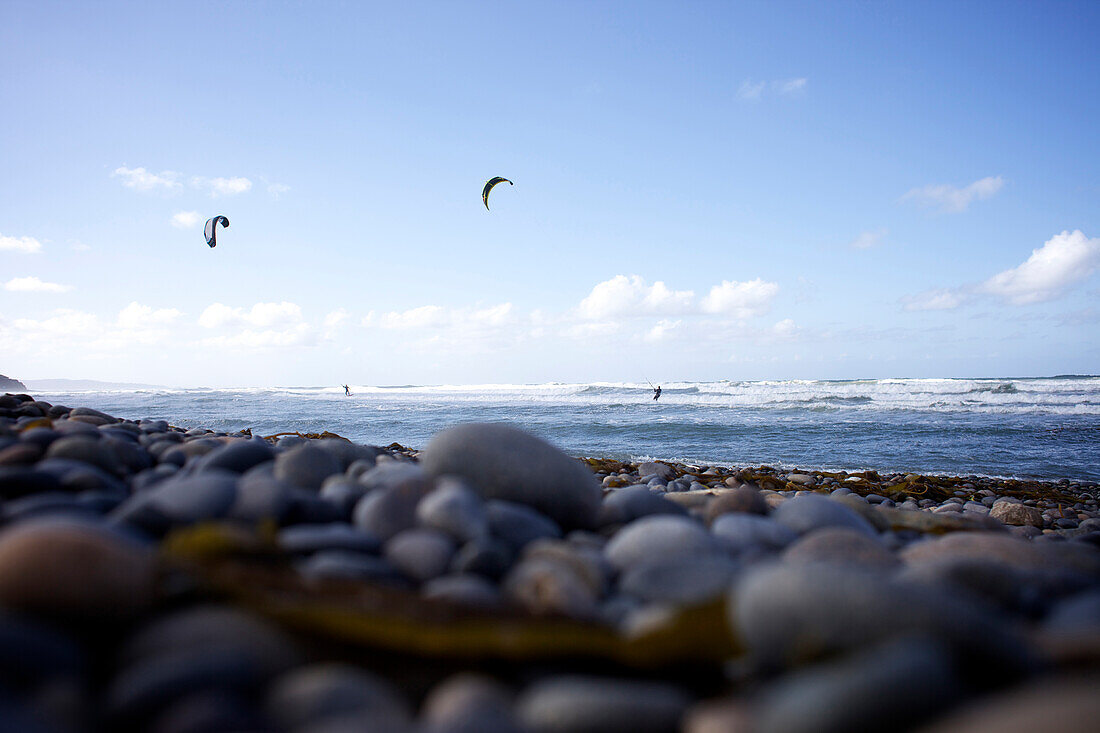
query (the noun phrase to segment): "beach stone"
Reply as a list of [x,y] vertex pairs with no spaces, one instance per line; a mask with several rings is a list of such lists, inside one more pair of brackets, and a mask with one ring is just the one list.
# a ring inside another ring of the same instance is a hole
[[357,481],[370,493],[379,489],[395,489],[402,488],[406,490],[426,494],[432,489],[431,479],[418,464],[394,461],[379,461],[375,467],[360,474]]
[[502,590],[505,597],[532,613],[539,614],[560,614],[576,618],[594,618],[597,614],[597,596],[589,584],[570,565],[544,557],[526,558],[514,565],[502,582]]
[[563,535],[561,529],[553,520],[528,506],[501,500],[491,500],[486,503],[486,511],[492,536],[499,538],[516,551],[520,550],[529,543],[544,537],[559,538]]
[[775,509],[773,517],[776,521],[801,534],[825,527],[846,527],[873,537],[876,533],[875,528],[864,518],[848,507],[838,501],[814,493],[792,498]]
[[532,506],[567,528],[593,528],[597,523],[601,500],[600,486],[585,464],[568,456],[553,445],[514,427],[500,424],[467,424],[449,428],[435,435],[421,455],[421,464],[431,476],[454,474],[468,479],[484,498],[506,500]]
[[684,718],[682,730],[686,733],[740,733],[753,730],[753,717],[750,703],[741,698],[717,698],[703,701],[691,707]]
[[678,730],[680,721],[691,700],[681,689],[664,683],[606,678],[575,676],[557,676],[540,680],[523,691],[517,703],[517,709],[521,722],[534,733],[670,733]]
[[322,483],[328,476],[344,472],[344,466],[341,460],[328,451],[311,443],[306,443],[292,448],[276,456],[274,472],[275,477],[311,491],[319,491]]
[[978,560],[998,562],[1023,570],[1045,570],[1062,568],[1089,575],[1100,575],[1100,554],[1097,549],[1078,543],[1064,543],[1057,545],[1046,545],[1005,534],[986,532],[956,532],[936,538],[913,543],[902,550],[900,554],[902,560],[909,564],[966,558]]
[[290,512],[294,501],[295,487],[287,482],[275,479],[271,470],[257,470],[253,469],[246,472],[238,481],[233,503],[227,513],[228,517],[254,523],[267,519],[273,519],[278,522],[282,522]]
[[295,643],[278,628],[258,617],[226,605],[206,603],[179,610],[160,617],[145,625],[129,638],[119,653],[119,659],[129,667],[148,661],[196,651],[200,653],[218,651],[245,661],[251,674],[267,679],[301,663],[302,656]]
[[687,511],[679,505],[652,491],[646,485],[628,487],[614,491],[604,498],[599,523],[602,526],[614,524],[625,524],[645,516],[660,514],[687,515]]
[[0,450],[0,466],[12,466],[33,464],[44,454],[46,449],[42,446],[32,442],[18,442]]
[[337,477],[331,476],[323,482],[318,496],[334,506],[344,518],[350,518],[355,506],[363,497],[366,493],[366,489],[356,482],[344,476]]
[[424,598],[484,608],[495,608],[501,604],[501,596],[497,586],[481,575],[468,573],[464,574],[451,574],[433,578],[422,585],[421,594]]
[[524,733],[514,712],[512,694],[506,687],[490,678],[468,672],[454,675],[433,687],[425,699],[421,709],[421,719],[428,733]]
[[473,573],[493,579],[499,579],[510,567],[515,553],[509,545],[501,540],[493,538],[472,541],[465,544],[459,549],[452,562],[451,571],[458,573]]
[[1100,678],[1094,670],[1091,674],[1047,678],[1020,688],[1011,689],[997,695],[982,698],[922,729],[920,733],[1033,733],[1040,730],[1057,731],[1061,733],[1092,733],[1096,728],[1096,721],[1100,719]]
[[387,559],[363,553],[343,550],[324,550],[316,552],[298,565],[299,572],[304,576],[311,579],[332,579],[355,580],[395,587],[408,588],[411,582]]
[[1043,516],[1039,509],[1019,503],[1011,502],[1001,499],[993,504],[989,512],[990,516],[1008,525],[1043,527]]
[[57,491],[61,489],[61,483],[58,477],[50,473],[36,468],[17,466],[0,467],[0,497],[6,500],[49,491]]
[[196,467],[196,471],[217,470],[223,470],[235,473],[243,473],[257,465],[273,459],[274,453],[267,443],[261,440],[237,440],[215,449],[203,456],[200,465]]
[[160,535],[172,527],[224,516],[234,504],[237,497],[237,474],[213,470],[197,475],[169,479],[127,500],[111,513],[111,517],[116,521],[136,526],[155,535]]
[[604,556],[602,549],[580,543],[547,538],[533,541],[524,547],[523,559],[541,558],[566,565],[580,578],[585,582],[596,596],[602,596],[607,590],[609,581],[614,572]]
[[675,469],[667,464],[656,462],[644,462],[638,465],[637,472],[639,476],[644,479],[655,476],[666,482],[675,479],[677,473]]
[[340,550],[370,554],[376,554],[381,550],[382,542],[378,537],[365,530],[347,524],[335,523],[312,525],[298,525],[286,528],[279,532],[277,541],[280,548],[288,552],[299,554],[307,554],[324,550]]
[[731,618],[735,634],[745,643],[753,659],[767,668],[784,667],[826,656],[871,646],[899,636],[921,633],[949,644],[975,669],[976,678],[992,684],[1021,676],[1033,662],[1024,645],[1000,618],[983,607],[936,589],[892,581],[888,575],[875,571],[830,564],[790,565],[785,563],[755,570],[738,582],[730,596]]
[[729,513],[741,513],[759,515],[765,515],[768,511],[768,506],[759,490],[746,486],[741,486],[722,493],[707,504],[705,515],[708,524],[712,524],[721,515]]
[[426,482],[414,481],[389,486],[373,490],[357,503],[353,512],[353,520],[356,525],[374,534],[385,542],[400,532],[415,526],[417,506],[428,490]]
[[7,609],[0,609],[0,682],[6,685],[21,685],[61,676],[77,676],[82,672],[86,662],[85,653],[75,640],[55,629],[29,617],[21,616]]
[[687,557],[699,557],[721,553],[721,544],[699,522],[687,517],[668,515],[655,515],[641,518],[623,527],[605,546],[605,556],[616,569],[622,571],[634,566]]
[[1013,567],[1002,563],[966,557],[907,565],[897,577],[910,583],[927,585],[941,590],[946,589],[955,594],[966,594],[983,602],[1010,613],[1031,616],[1037,615],[1044,606],[1040,588],[1029,582],[1028,574]]
[[456,546],[452,538],[441,531],[429,528],[415,528],[401,531],[385,543],[384,556],[396,567],[407,576],[419,582],[423,582],[444,574],[450,565],[456,550]]
[[0,516],[4,523],[15,522],[35,516],[65,514],[73,513],[85,515],[94,514],[87,507],[81,504],[77,495],[66,492],[51,491],[30,495],[15,499],[4,501],[0,512]]
[[416,510],[416,517],[420,524],[427,527],[432,527],[447,533],[460,542],[466,542],[489,536],[489,518],[485,507],[480,497],[466,482],[456,477],[443,476],[436,481],[436,488],[421,499]]
[[815,666],[785,677],[763,693],[754,728],[758,733],[846,733],[856,731],[869,733],[907,730],[950,706],[959,699],[963,685],[955,673],[950,649],[932,639],[911,636],[860,652],[837,662]]
[[719,556],[706,556],[696,559],[682,559],[634,566],[625,571],[619,582],[619,590],[647,602],[683,605],[693,605],[721,596],[728,590],[739,570],[739,565],[731,559]]
[[61,519],[28,520],[0,532],[0,606],[40,616],[64,619],[124,619],[140,613],[153,602],[155,573],[153,554],[145,547],[103,526],[87,522]]
[[201,690],[181,697],[166,704],[150,722],[148,730],[152,733],[198,733],[202,731],[264,731],[265,723],[242,691],[224,690]]
[[1049,631],[1061,633],[1087,632],[1100,635],[1100,590],[1095,589],[1069,597],[1055,606],[1044,622],[1044,627]]
[[115,475],[123,475],[124,470],[107,441],[91,436],[74,435],[59,438],[51,443],[46,452],[46,458],[59,458],[82,462],[93,465]]
[[[386,725],[401,725],[410,718],[407,704],[389,682],[382,678],[352,665],[335,662],[324,662],[310,665],[289,671],[274,681],[268,691],[264,704],[264,709],[269,719],[278,722],[285,730],[299,730],[327,719],[341,717],[353,714],[362,720],[364,730],[384,730]],[[367,725],[368,720],[375,725]]]
[[318,440],[312,441],[311,444],[327,452],[341,462],[341,471],[344,471],[357,461],[374,464],[378,455],[382,453],[381,449],[371,446],[357,444],[342,438],[325,438]]
[[897,557],[876,538],[846,527],[826,527],[807,533],[788,547],[783,554],[783,562],[803,564],[818,562],[831,562],[887,570],[897,567],[901,564]]
[[770,518],[752,514],[734,513],[726,513],[716,518],[711,526],[711,532],[729,552],[736,554],[759,552],[774,552],[782,549],[799,538],[796,532]]

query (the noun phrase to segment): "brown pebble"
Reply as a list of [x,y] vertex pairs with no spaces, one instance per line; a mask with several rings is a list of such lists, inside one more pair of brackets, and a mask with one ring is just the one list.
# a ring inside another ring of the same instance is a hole
[[733,512],[763,515],[768,513],[768,505],[763,495],[757,490],[746,486],[742,486],[723,493],[710,502],[706,509],[706,519],[708,524],[723,514]]
[[154,583],[154,556],[148,550],[107,530],[88,525],[58,522],[31,522],[0,532],[0,605],[21,611],[59,618],[127,618],[145,609],[152,602]]

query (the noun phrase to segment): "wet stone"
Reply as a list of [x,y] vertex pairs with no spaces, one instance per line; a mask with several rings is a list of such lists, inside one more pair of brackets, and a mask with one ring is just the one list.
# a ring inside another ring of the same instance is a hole
[[50,473],[33,468],[6,466],[0,468],[0,498],[9,499],[50,491],[58,491],[61,487],[59,479]]
[[466,543],[459,549],[452,562],[451,571],[458,573],[471,573],[494,579],[500,578],[510,567],[515,554],[511,547],[499,539],[491,538]]
[[543,679],[524,690],[516,704],[521,722],[536,733],[670,733],[679,729],[679,723],[690,702],[689,697],[676,687],[662,683],[606,678],[574,676],[562,676]]
[[994,503],[989,513],[991,517],[999,520],[1006,524],[1018,526],[1028,526],[1043,527],[1042,513],[1036,508],[1019,503],[1009,502],[1002,499]]
[[343,517],[350,518],[356,504],[362,499],[366,492],[364,488],[347,477],[329,477],[323,484],[319,493],[320,497],[337,508]]
[[432,489],[431,481],[425,472],[419,465],[406,462],[389,461],[378,463],[375,467],[359,474],[358,481],[368,493],[381,489],[392,490],[401,489],[412,493],[425,494]]
[[655,462],[644,462],[638,465],[637,473],[643,480],[652,477],[656,477],[666,482],[676,478],[676,470],[670,466],[666,464]]
[[570,528],[591,528],[597,523],[601,500],[599,484],[584,464],[568,456],[552,445],[534,436],[510,426],[499,424],[468,424],[449,428],[435,435],[421,455],[421,464],[431,476],[452,474],[464,477],[487,499],[499,499],[532,506],[562,526]]
[[597,614],[597,596],[588,582],[566,563],[543,557],[537,557],[522,560],[514,565],[502,582],[504,596],[534,614],[560,614],[576,618],[594,618]]
[[384,558],[357,552],[341,550],[326,550],[317,552],[298,565],[299,572],[305,577],[313,579],[334,579],[355,580],[397,587],[409,587],[409,580],[390,562]]

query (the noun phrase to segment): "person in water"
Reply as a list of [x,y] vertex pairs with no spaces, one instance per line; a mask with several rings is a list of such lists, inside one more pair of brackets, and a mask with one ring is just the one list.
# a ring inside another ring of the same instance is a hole
[[662,388],[659,384],[654,390],[654,395],[653,400],[656,401],[660,398],[662,392]]
[[350,396],[351,395],[350,391],[349,386],[345,384],[346,385],[341,385],[344,387],[346,396]]

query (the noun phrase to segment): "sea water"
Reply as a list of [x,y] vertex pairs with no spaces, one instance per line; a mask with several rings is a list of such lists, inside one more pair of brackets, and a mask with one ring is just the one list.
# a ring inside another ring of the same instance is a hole
[[342,387],[176,389],[35,393],[51,403],[93,407],[121,417],[167,419],[172,425],[233,431],[249,427],[254,434],[331,431],[360,443],[424,447],[434,433],[458,423],[491,421],[513,423],[554,443],[573,455],[630,459],[657,458],[712,464],[892,471],[1054,479],[1100,480],[1100,376],[1009,379],[891,379],[835,381],[733,381],[664,383],[659,402],[647,383],[397,386],[352,385],[349,397]]

